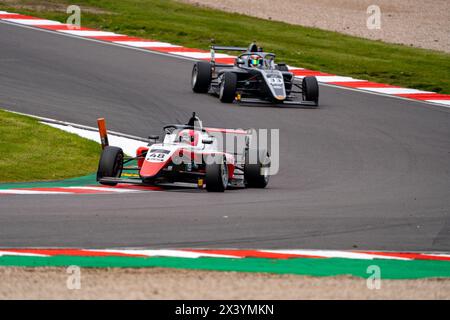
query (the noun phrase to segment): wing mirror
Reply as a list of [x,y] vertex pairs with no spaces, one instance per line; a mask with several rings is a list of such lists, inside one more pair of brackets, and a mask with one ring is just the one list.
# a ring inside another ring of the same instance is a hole
[[238,65],[243,65],[245,63],[243,59],[239,58],[237,58],[236,63],[236,65],[240,66]]
[[159,135],[151,135],[149,137],[148,135],[148,139],[151,141],[149,142],[157,142],[159,139],[160,138]]
[[213,139],[211,138],[205,138],[207,139],[202,139],[202,143],[205,144],[211,144],[213,143]]

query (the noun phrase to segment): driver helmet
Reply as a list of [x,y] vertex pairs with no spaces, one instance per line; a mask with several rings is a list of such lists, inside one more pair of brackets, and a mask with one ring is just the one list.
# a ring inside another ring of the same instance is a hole
[[249,58],[249,66],[252,67],[257,67],[262,66],[263,62],[261,57],[258,55],[251,55]]
[[185,130],[181,130],[178,135],[178,141],[181,143],[185,143],[194,146],[196,146],[198,142],[199,137],[199,133],[194,130],[190,129],[183,129]]

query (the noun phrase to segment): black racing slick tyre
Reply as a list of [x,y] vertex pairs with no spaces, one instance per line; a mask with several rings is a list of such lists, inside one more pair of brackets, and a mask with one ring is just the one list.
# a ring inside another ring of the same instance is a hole
[[318,105],[319,95],[319,88],[318,83],[316,77],[312,76],[307,76],[309,77],[304,77],[302,81],[302,89],[303,99],[306,101],[310,101],[314,102],[316,106]]
[[[269,181],[269,176],[268,172],[270,165],[270,156],[268,152],[264,149],[260,150],[256,150],[247,150],[245,155],[244,176],[245,183],[246,187],[251,188],[265,188]],[[253,157],[250,157],[250,153],[254,152],[253,153]]]
[[101,184],[115,186],[117,183],[110,182],[101,182],[100,180],[104,177],[115,177],[119,178],[121,175],[123,167],[123,163],[124,155],[122,149],[118,147],[106,146],[103,150],[101,155],[97,172],[97,179]]
[[215,162],[210,164],[206,164],[206,169],[205,178],[206,188],[208,192],[224,192],[228,185],[228,168],[226,162],[223,157],[217,157]]
[[197,93],[207,93],[210,85],[212,76],[211,67],[210,63],[202,61],[195,63],[193,67],[191,80],[192,90]]
[[235,73],[231,72],[228,72],[224,73],[223,78],[220,84],[219,98],[221,102],[226,103],[231,103],[235,100],[236,94],[237,80],[237,76]]

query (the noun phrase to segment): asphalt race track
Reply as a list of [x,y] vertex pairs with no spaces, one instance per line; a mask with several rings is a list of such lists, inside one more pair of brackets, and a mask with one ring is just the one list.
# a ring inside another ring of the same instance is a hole
[[176,58],[133,50],[0,23],[0,103],[2,108],[93,126],[97,117],[106,116],[109,129],[140,136],[160,132],[163,124],[187,120],[192,111],[196,111],[207,126],[232,127],[280,128],[281,170],[264,190],[234,190],[218,195],[196,190],[104,195],[1,196],[0,201],[0,245],[7,247],[151,247],[294,248],[327,249],[428,250],[449,250],[450,243],[450,109],[426,104],[330,87],[321,86],[320,108],[315,110],[293,108],[249,107],[221,104],[215,97],[193,94],[189,86],[192,62]]

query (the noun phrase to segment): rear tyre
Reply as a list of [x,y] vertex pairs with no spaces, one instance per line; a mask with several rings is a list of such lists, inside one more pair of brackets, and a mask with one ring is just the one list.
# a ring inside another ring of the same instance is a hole
[[[270,165],[270,155],[266,150],[262,149],[263,150],[247,150],[245,155],[244,176],[245,183],[246,187],[251,188],[265,188],[269,181],[269,176],[268,172]],[[253,152],[257,155],[256,163],[254,163],[253,159],[250,159],[250,153]]]
[[123,161],[124,155],[122,149],[117,147],[110,146],[106,146],[103,150],[100,159],[97,174],[97,181],[99,181],[101,184],[113,186],[118,183],[106,182],[100,182],[103,177],[115,177],[119,178],[121,175],[123,167]]
[[192,90],[197,93],[207,93],[211,82],[212,75],[210,63],[202,61],[195,63],[193,67],[191,80]]
[[219,98],[221,102],[226,103],[232,103],[235,99],[236,95],[237,79],[237,75],[231,72],[228,72],[224,73],[223,78],[220,85]]
[[205,178],[206,188],[208,192],[224,192],[228,185],[228,168],[225,160],[223,157],[219,157],[215,163],[209,164],[206,165],[206,171]]
[[307,76],[309,77],[304,77],[302,81],[302,91],[303,99],[306,101],[310,101],[315,102],[316,107],[318,105],[319,95],[319,88],[318,83],[316,77],[312,76]]

